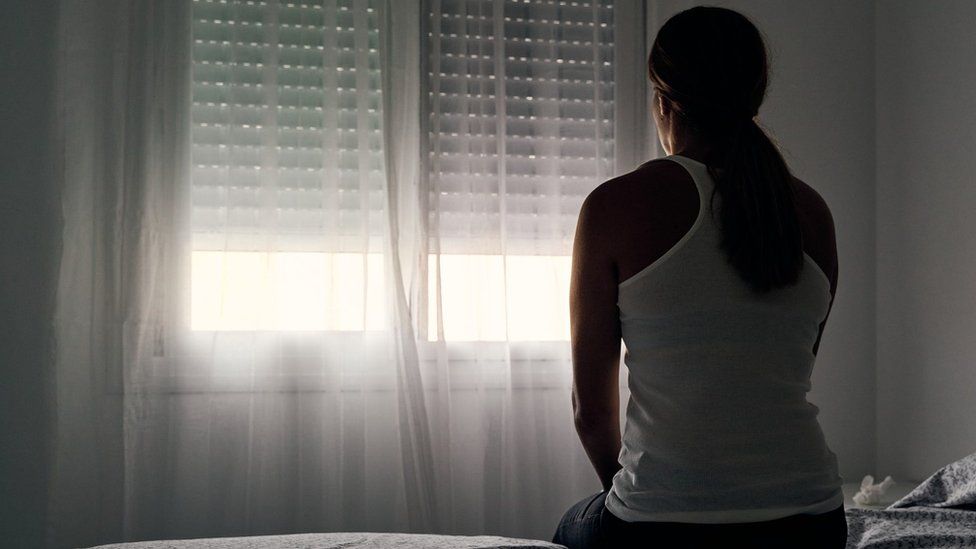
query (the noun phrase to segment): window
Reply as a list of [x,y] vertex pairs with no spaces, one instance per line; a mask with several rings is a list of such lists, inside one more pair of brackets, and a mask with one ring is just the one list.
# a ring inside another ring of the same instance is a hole
[[[433,280],[440,275],[444,303],[442,325],[447,339],[569,340],[568,293],[571,245],[579,209],[586,195],[613,172],[613,6],[611,1],[440,0],[431,3],[428,34],[429,160],[431,184],[431,224],[440,236],[440,269],[429,268]],[[437,326],[432,313],[428,326]]]
[[383,325],[382,256],[378,251],[383,232],[383,165],[377,11],[371,2],[348,0],[296,3],[235,0],[194,0],[192,179],[191,329],[202,330],[361,330]]
[[[191,327],[195,330],[304,330],[357,331],[383,328],[384,292],[382,242],[384,223],[382,124],[377,7],[365,0],[284,3],[237,0],[194,0]],[[587,193],[613,173],[613,5],[612,1],[430,0],[426,5],[425,69],[428,77],[424,117],[430,196],[430,233],[438,236],[429,256],[428,340],[568,340],[569,257],[578,209]]]
[[586,194],[613,172],[613,80],[612,3],[608,1],[440,0],[431,11],[429,39],[429,80],[430,176],[434,182],[432,222],[439,228],[443,250],[452,252],[469,248],[473,240],[489,238],[497,251],[520,254],[566,254],[570,248],[578,211]]

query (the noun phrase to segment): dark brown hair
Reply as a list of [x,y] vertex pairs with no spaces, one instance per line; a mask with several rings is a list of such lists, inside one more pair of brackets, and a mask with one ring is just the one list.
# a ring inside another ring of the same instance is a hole
[[765,96],[768,78],[768,57],[760,31],[742,14],[726,8],[699,6],[675,14],[660,29],[652,47],[648,62],[649,76],[654,88],[679,119],[682,127],[700,137],[713,148],[707,163],[715,184],[712,200],[716,191],[721,198],[722,247],[729,261],[753,289],[760,293],[795,283],[803,266],[803,249],[793,189],[793,176],[778,149],[754,119]]

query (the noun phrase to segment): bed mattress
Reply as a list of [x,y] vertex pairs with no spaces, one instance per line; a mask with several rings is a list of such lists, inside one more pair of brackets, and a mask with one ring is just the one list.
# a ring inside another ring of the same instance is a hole
[[533,549],[565,549],[564,546],[541,541],[490,536],[460,536],[390,533],[315,533],[305,534],[171,540],[135,542],[101,545],[96,549],[287,549],[461,549],[495,549],[510,548]]

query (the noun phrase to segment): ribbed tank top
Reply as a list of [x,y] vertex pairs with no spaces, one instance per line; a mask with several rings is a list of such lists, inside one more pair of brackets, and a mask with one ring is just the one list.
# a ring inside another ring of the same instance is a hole
[[721,195],[715,194],[715,214],[710,215],[709,201],[714,184],[704,164],[680,155],[664,157],[681,165],[691,174],[700,195],[699,215],[691,228],[666,254],[618,285],[618,303],[630,393],[619,461],[621,465],[606,499],[606,508],[621,520],[703,523],[763,522],[801,513],[817,514],[833,510],[844,502],[836,456],[828,447],[817,419],[819,408],[805,400],[815,359],[812,349],[830,304],[830,282],[819,267],[806,253],[798,284],[755,296],[719,247]]

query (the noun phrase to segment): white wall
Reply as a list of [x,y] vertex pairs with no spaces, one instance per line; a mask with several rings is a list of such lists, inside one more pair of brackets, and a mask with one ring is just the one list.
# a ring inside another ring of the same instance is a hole
[[54,66],[55,4],[53,0],[4,2],[0,26],[0,446],[0,538],[7,547],[33,547],[41,536],[46,502],[52,411],[48,405],[53,368],[51,358],[52,318],[61,235],[60,210],[54,175],[55,150],[52,130]]
[[976,451],[976,42],[972,25],[976,18],[976,3],[970,1],[910,2],[877,3],[877,263],[878,267],[877,474],[921,480],[945,464]]
[[[838,456],[841,474],[848,483],[872,472],[874,461],[875,393],[875,271],[873,262],[875,242],[874,182],[875,178],[874,105],[874,32],[873,5],[869,2],[748,0],[707,2],[747,14],[766,36],[771,58],[771,81],[767,97],[759,112],[759,120],[777,143],[795,174],[819,191],[833,212],[837,236],[839,271],[837,292],[819,350],[809,400],[820,408],[820,420],[830,447]],[[670,16],[699,2],[669,0],[652,2],[658,27]]]

